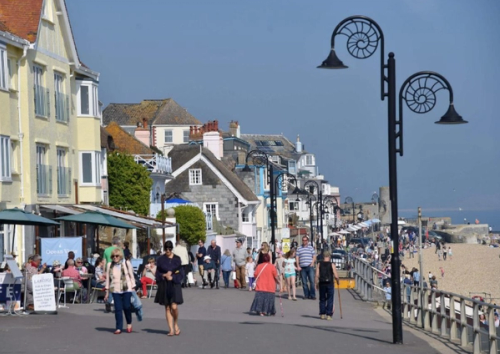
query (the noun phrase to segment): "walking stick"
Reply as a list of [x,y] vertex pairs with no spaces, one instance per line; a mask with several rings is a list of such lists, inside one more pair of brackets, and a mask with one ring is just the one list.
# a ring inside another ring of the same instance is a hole
[[280,304],[281,312],[282,317],[284,317],[283,307],[282,303],[281,290],[279,293]]
[[340,312],[340,316],[341,320],[343,318],[342,313],[342,307],[341,302],[340,291],[339,282],[338,284],[338,292],[337,290],[338,294],[339,306]]

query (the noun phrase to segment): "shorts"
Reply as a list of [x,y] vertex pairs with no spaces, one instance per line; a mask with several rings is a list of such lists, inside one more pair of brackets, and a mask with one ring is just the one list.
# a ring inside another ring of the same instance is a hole
[[296,275],[295,273],[286,273],[284,274],[285,278],[286,279]]

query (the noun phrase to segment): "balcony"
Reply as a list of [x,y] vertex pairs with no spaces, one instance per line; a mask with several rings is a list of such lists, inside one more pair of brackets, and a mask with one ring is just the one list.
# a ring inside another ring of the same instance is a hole
[[68,95],[65,94],[60,92],[55,92],[55,105],[56,121],[66,123],[70,122],[69,121],[69,99]]
[[66,197],[70,195],[71,193],[71,168],[63,167],[58,167],[57,170],[57,182],[58,196]]
[[52,194],[52,166],[46,165],[37,165],[36,169],[37,185],[37,195],[48,195]]
[[50,107],[49,90],[41,85],[34,85],[34,95],[35,111],[35,115],[41,117],[50,118]]
[[165,174],[169,175],[172,173],[172,169],[171,158],[165,157],[159,154],[152,155],[134,155],[134,159],[136,163],[140,164],[147,168],[151,173]]

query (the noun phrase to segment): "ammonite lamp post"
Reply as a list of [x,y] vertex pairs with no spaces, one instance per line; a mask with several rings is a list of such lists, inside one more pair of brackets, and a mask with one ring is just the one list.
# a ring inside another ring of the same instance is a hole
[[347,68],[337,56],[335,50],[335,36],[340,35],[347,36],[347,50],[354,58],[365,59],[373,55],[380,44],[381,62],[380,66],[381,80],[381,100],[388,98],[388,134],[389,156],[389,178],[391,209],[391,236],[393,243],[393,252],[391,258],[392,305],[393,333],[393,343],[403,344],[401,302],[400,269],[398,227],[397,168],[397,154],[403,156],[403,128],[402,101],[404,100],[409,108],[416,113],[426,113],[434,108],[436,101],[436,92],[445,89],[449,91],[449,107],[447,112],[436,124],[461,124],[466,123],[454,108],[453,93],[451,86],[447,80],[438,73],[427,71],[419,72],[409,77],[402,85],[399,97],[399,119],[396,115],[396,64],[393,52],[389,53],[387,63],[384,63],[384,35],[379,25],[373,19],[363,16],[351,16],[340,22],[334,30],[331,39],[331,50],[328,57],[318,68],[333,69],[342,69]]

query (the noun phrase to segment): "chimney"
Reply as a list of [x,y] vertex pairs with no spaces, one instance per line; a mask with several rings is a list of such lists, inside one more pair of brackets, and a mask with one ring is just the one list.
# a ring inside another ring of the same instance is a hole
[[296,150],[296,151],[300,153],[303,149],[303,145],[300,141],[300,139],[299,135],[297,135]]
[[238,121],[231,121],[229,125],[229,131],[232,137],[233,136],[239,138],[240,136],[240,127]]
[[223,153],[223,140],[221,135],[218,130],[218,120],[213,120],[215,121],[210,121],[204,125],[205,129],[201,130],[200,134],[201,133],[203,137],[203,146],[209,149],[215,156],[219,160],[221,160]]
[[150,146],[150,132],[148,128],[147,127],[147,119],[143,117],[142,121],[142,125],[140,122],[137,122],[137,127],[135,130],[134,135],[136,139],[140,141],[147,146]]

